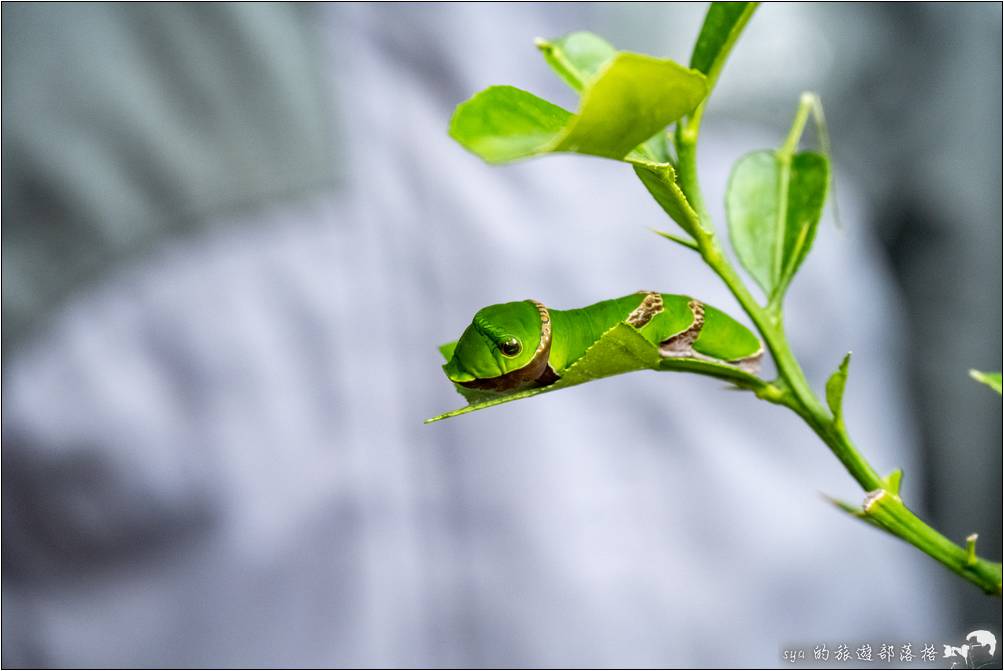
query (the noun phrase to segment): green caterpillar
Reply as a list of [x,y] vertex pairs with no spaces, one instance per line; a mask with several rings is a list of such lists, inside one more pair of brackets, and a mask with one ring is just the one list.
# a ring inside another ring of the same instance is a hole
[[481,309],[456,343],[441,347],[448,360],[443,369],[450,380],[461,387],[491,393],[505,394],[554,384],[608,332],[622,323],[632,327],[665,358],[695,359],[732,365],[754,374],[763,354],[762,344],[753,333],[724,313],[687,296],[649,292],[640,292],[573,310],[549,309],[538,301],[528,300],[494,305]]

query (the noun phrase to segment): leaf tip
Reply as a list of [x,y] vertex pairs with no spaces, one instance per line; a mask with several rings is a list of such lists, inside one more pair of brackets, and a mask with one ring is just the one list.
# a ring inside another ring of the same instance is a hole
[[903,476],[903,471],[897,468],[885,477],[885,488],[893,494],[899,496],[900,494],[901,484]]
[[823,500],[846,513],[859,517],[862,515],[861,506],[852,504],[848,502],[829,495],[823,492],[819,492],[819,494]]
[[825,394],[828,405],[833,415],[835,424],[842,422],[842,401],[848,375],[849,365],[851,359],[852,353],[848,352],[843,358],[837,369],[830,377],[827,381],[825,387]]
[[669,240],[694,251],[699,251],[700,249],[696,242],[690,239],[657,229],[649,227],[648,230],[663,238]]
[[1002,374],[999,372],[985,372],[974,369],[969,369],[969,375],[972,379],[985,385],[999,394],[1002,394]]

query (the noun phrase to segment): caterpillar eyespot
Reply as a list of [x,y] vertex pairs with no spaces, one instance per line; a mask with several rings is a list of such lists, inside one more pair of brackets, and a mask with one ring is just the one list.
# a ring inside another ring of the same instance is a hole
[[501,342],[499,345],[499,349],[504,356],[511,357],[517,356],[521,352],[522,347],[518,339],[514,337],[509,337]]

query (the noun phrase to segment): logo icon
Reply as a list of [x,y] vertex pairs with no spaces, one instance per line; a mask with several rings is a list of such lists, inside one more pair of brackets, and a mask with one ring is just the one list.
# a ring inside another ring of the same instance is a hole
[[944,651],[943,658],[953,660],[951,668],[977,669],[986,668],[992,665],[997,647],[997,641],[994,634],[985,630],[974,630],[967,635],[965,643],[959,646],[944,645]]

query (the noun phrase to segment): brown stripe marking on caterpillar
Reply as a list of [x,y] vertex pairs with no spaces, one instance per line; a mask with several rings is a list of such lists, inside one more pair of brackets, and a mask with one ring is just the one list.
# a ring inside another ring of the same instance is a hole
[[660,343],[660,353],[664,356],[669,357],[694,356],[693,344],[699,336],[704,324],[704,306],[700,301],[691,300],[688,304],[694,318],[692,324],[684,331]]
[[645,295],[638,307],[630,313],[625,322],[636,328],[640,329],[646,325],[653,317],[664,309],[663,299],[660,293],[654,292],[640,292],[645,294]]

